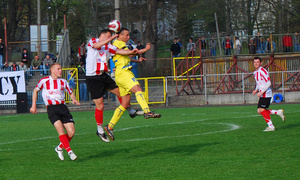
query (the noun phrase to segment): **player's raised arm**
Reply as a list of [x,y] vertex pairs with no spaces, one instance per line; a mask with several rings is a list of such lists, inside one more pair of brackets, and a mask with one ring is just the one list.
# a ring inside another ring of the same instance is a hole
[[131,50],[121,49],[117,49],[116,52],[116,54],[123,55],[134,55],[138,54],[138,50],[136,49]]
[[111,41],[117,37],[118,37],[118,34],[115,34],[110,37],[106,39],[107,38],[101,38],[101,41],[98,42],[93,44],[93,47],[97,49],[102,47],[103,45],[107,44]]
[[146,52],[150,49],[151,49],[151,47],[150,43],[147,43],[146,47],[143,49],[139,50],[139,54],[142,54]]

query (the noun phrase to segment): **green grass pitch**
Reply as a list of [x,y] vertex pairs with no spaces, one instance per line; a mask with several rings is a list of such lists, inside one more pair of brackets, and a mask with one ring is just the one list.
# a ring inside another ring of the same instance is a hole
[[[201,107],[185,108],[174,108],[158,109],[154,111],[162,114],[161,119],[151,119],[147,120],[142,117],[130,118],[126,111],[116,126],[114,133],[116,140],[105,144],[96,135],[96,125],[93,111],[72,112],[75,121],[76,133],[70,144],[72,149],[78,157],[77,161],[72,161],[64,150],[65,160],[60,162],[54,149],[60,141],[45,112],[34,115],[30,114],[0,115],[0,179],[67,179],[194,179],[300,179],[300,104],[272,104],[271,109],[285,109],[286,122],[282,122],[279,116],[271,115],[272,120],[276,128],[276,132],[262,132],[266,127],[265,121],[256,112],[256,105],[246,106]],[[104,114],[104,123],[107,124],[114,112],[106,110]]]

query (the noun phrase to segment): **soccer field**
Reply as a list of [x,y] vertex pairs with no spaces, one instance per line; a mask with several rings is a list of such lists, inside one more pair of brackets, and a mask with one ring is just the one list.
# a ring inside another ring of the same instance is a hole
[[[276,128],[275,132],[263,132],[267,125],[261,116],[256,114],[256,105],[246,106],[202,107],[186,108],[174,108],[158,109],[154,111],[162,114],[161,119],[145,119],[141,116],[131,119],[126,111],[116,126],[114,132],[116,140],[105,144],[96,134],[96,124],[93,111],[72,112],[75,121],[76,133],[70,144],[78,159],[72,162],[65,151],[65,161],[59,160],[54,149],[58,144],[59,140],[56,132],[45,113],[35,114],[0,115],[0,179],[67,179],[199,179],[300,179],[299,167],[300,163],[300,104],[283,104],[275,105],[271,104],[272,109],[284,109],[286,118],[284,123],[279,116],[271,115],[272,120]],[[114,111],[104,111],[104,124],[108,123]]]

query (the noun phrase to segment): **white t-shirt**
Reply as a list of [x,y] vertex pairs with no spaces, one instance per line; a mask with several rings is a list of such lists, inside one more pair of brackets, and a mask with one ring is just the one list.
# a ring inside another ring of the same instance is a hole
[[87,46],[87,50],[86,67],[86,76],[91,76],[100,75],[104,72],[108,72],[107,62],[110,56],[111,56],[115,55],[117,48],[109,43],[104,45],[100,48],[97,49],[93,47],[95,43],[99,42],[99,40],[98,38],[94,38],[90,40]]
[[[262,67],[261,66],[258,70],[254,71],[253,75],[254,75],[256,83],[256,88],[260,93],[261,91],[261,90],[266,88],[267,84],[267,82],[270,82],[270,78],[268,73],[267,70]],[[272,91],[270,87],[262,94],[261,98],[262,97],[272,97]]]
[[46,106],[50,105],[54,105],[65,104],[65,102],[64,97],[65,99],[64,91],[68,92],[70,94],[74,91],[70,88],[68,83],[67,80],[66,80],[62,78],[54,79],[50,76],[43,78],[37,83],[36,88],[38,91],[43,90],[42,92],[42,96],[45,104]]

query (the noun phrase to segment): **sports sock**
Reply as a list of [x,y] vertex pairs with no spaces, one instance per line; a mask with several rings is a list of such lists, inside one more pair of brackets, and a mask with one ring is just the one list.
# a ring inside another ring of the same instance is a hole
[[60,141],[67,152],[71,151],[70,144],[69,146],[69,141],[66,134],[62,135],[59,136]]
[[270,112],[267,110],[265,110],[262,112],[261,113],[264,119],[268,125],[270,127],[274,127],[270,117]]
[[113,128],[115,125],[119,120],[122,115],[126,109],[121,105],[114,111],[114,114],[108,125],[110,129],[114,129]]
[[279,110],[270,110],[272,109],[268,110],[270,113],[270,114],[274,114],[277,115],[278,111]]
[[[58,148],[59,150],[63,149],[63,144],[60,142],[59,146],[58,144]],[[68,139],[69,143],[70,142],[72,138],[67,135],[69,134],[65,134]]]
[[100,126],[103,124],[103,110],[100,110],[96,108],[95,111],[95,117],[97,125]]
[[139,91],[135,93],[136,99],[139,104],[144,112],[146,113],[150,112],[149,106],[148,105],[146,101],[142,92],[140,91]]
[[133,114],[137,111],[130,106],[131,107],[127,108],[127,112],[132,115]]

